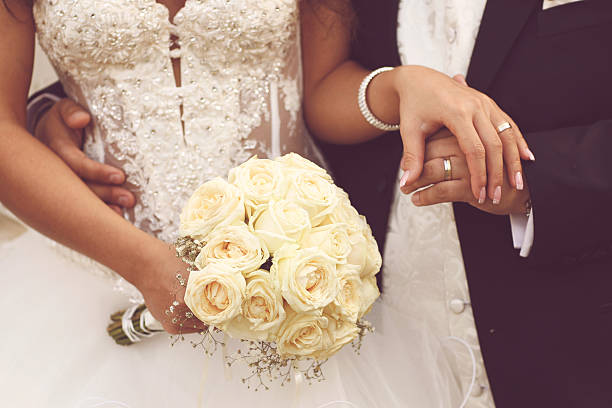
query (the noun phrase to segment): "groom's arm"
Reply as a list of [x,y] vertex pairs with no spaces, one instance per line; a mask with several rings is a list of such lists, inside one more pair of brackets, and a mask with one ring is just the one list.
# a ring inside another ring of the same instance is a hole
[[78,104],[67,98],[61,83],[57,82],[33,95],[28,99],[27,110],[27,130],[50,149],[72,169],[81,179],[85,181],[93,192],[119,214],[123,214],[122,208],[132,208],[135,204],[135,197],[128,189],[121,187],[125,180],[125,176],[122,170],[93,160],[86,156],[81,149],[83,141],[83,129],[90,124],[90,115]]
[[525,172],[531,195],[532,204],[536,215],[534,221],[535,238],[529,259],[533,262],[544,263],[560,260],[567,264],[588,262],[599,258],[612,256],[612,120],[598,122],[592,125],[537,132],[526,136],[537,158],[536,162],[525,165]]

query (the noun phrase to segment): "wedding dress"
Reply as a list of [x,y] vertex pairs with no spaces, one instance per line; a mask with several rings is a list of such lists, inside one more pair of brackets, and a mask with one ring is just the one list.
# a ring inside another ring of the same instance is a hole
[[[86,132],[85,152],[94,159],[121,167],[127,175],[127,186],[136,194],[138,205],[124,216],[138,227],[170,243],[176,238],[178,213],[197,185],[215,176],[226,176],[228,170],[255,154],[269,158],[291,151],[316,160],[316,151],[301,122],[301,103],[298,9],[296,0],[189,0],[170,22],[168,9],[154,0],[35,0],[34,11],[38,38],[55,68],[69,96],[92,112],[93,124]],[[188,343],[198,335],[193,335],[171,347],[168,335],[159,335],[128,347],[117,346],[105,332],[110,314],[140,300],[140,294],[111,271],[48,242],[33,230],[0,248],[0,284],[4,314],[0,356],[0,397],[6,406],[33,407],[361,407],[459,407],[463,398],[446,356],[447,347],[404,309],[413,303],[378,301],[369,317],[377,331],[366,337],[359,356],[348,346],[324,365],[325,381],[309,385],[294,381],[285,388],[273,383],[270,391],[250,391],[241,381],[246,372],[239,367],[226,368],[221,351],[211,358]],[[172,59],[180,59],[180,86],[175,81]]]

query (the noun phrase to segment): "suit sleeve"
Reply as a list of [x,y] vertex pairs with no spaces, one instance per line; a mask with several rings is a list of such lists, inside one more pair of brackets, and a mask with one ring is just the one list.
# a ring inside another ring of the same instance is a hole
[[560,261],[565,264],[583,263],[602,258],[612,257],[612,120],[604,120],[589,126],[574,127],[527,134],[527,140],[536,157],[536,162],[525,164],[525,171],[534,210],[537,214],[534,220],[534,229],[535,239],[528,261],[544,264]]
[[62,98],[67,97],[60,82],[56,82],[49,86],[35,93],[29,97],[27,107],[27,129],[32,135],[34,132],[35,126],[42,115],[56,102]]

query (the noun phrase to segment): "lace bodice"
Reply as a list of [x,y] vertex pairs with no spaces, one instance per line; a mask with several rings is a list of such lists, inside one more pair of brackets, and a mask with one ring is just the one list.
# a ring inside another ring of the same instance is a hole
[[[203,182],[215,176],[225,176],[228,170],[254,155],[275,156],[291,151],[312,157],[313,151],[300,123],[300,75],[297,0],[189,0],[170,22],[167,7],[153,0],[35,0],[34,13],[39,41],[55,68],[69,96],[88,108],[92,114],[94,124],[86,131],[85,152],[93,158],[123,168],[127,176],[127,186],[136,193],[138,205],[125,216],[137,226],[168,242],[175,239],[179,211],[191,193]],[[180,86],[175,82],[172,59],[180,59]]]

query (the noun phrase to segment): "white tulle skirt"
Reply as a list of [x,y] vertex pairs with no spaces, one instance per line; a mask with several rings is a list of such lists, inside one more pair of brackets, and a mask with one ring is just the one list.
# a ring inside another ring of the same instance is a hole
[[188,341],[171,347],[169,336],[161,335],[128,347],[117,346],[106,332],[110,314],[129,305],[126,298],[112,289],[108,282],[91,274],[57,254],[40,235],[31,231],[0,247],[0,303],[3,317],[0,341],[0,398],[6,407],[77,407],[81,408],[108,407],[150,408],[163,407],[197,408],[202,407],[365,408],[377,407],[452,408],[461,406],[463,396],[452,373],[451,364],[442,344],[420,325],[383,301],[377,303],[368,318],[376,327],[376,332],[365,337],[360,356],[347,346],[324,365],[325,381],[311,385],[291,383],[283,387],[274,386],[268,391],[251,391],[240,381],[245,374],[240,367],[224,368],[221,352],[211,358],[192,348]]

